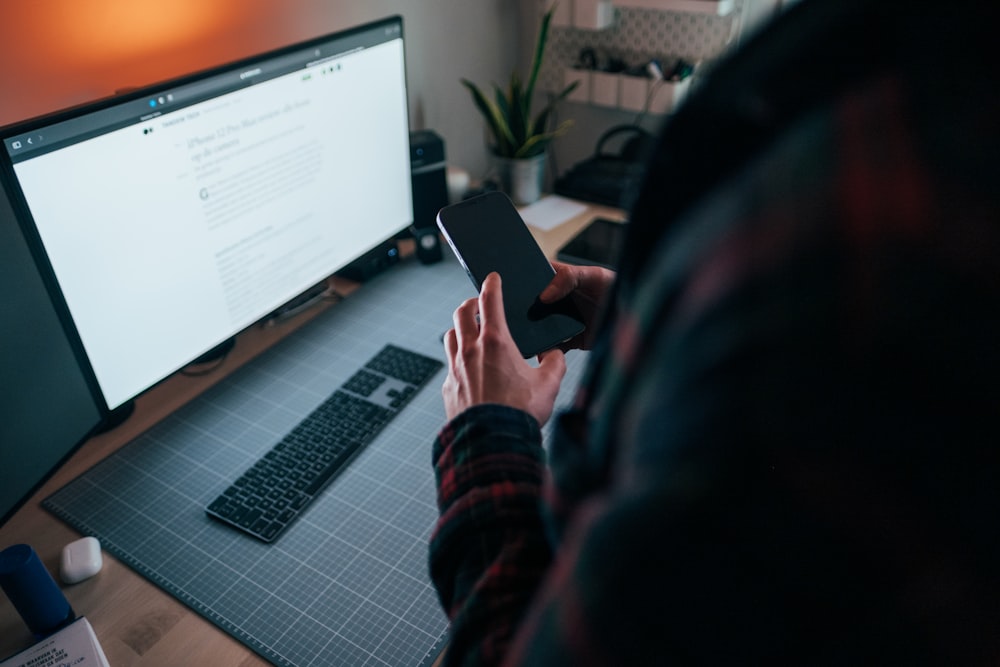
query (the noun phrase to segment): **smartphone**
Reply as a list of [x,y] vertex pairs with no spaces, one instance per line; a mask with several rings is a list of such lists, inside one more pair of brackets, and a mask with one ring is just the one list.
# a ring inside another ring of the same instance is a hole
[[616,270],[624,239],[627,223],[603,218],[595,218],[557,251],[557,259],[568,263],[580,265],[594,265]]
[[506,319],[512,336],[524,358],[533,357],[582,333],[585,327],[579,311],[569,297],[553,304],[543,304],[537,297],[554,277],[555,272],[510,199],[502,192],[489,192],[440,209],[436,223],[478,291],[488,274],[495,271],[500,274]]

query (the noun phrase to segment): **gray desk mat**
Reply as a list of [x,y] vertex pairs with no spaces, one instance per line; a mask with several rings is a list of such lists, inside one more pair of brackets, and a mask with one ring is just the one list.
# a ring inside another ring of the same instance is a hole
[[[444,360],[441,336],[451,325],[452,310],[475,291],[462,269],[452,258],[427,267],[410,259],[386,272],[43,501],[46,509],[83,533],[99,538],[104,549],[275,665],[430,665],[443,647],[449,627],[427,574],[427,545],[437,514],[431,451],[432,439],[445,419],[439,390],[445,371],[441,370],[276,542],[268,546],[208,518],[203,508],[243,471],[388,342]],[[574,351],[567,358],[569,369],[559,403],[568,402],[586,354]]]

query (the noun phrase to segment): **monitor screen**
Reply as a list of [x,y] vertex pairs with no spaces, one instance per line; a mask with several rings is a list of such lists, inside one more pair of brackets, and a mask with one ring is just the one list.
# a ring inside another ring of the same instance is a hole
[[3,130],[3,181],[18,202],[21,219],[65,316],[91,381],[106,410],[117,408],[407,227],[413,221],[402,19],[394,17],[352,29]]

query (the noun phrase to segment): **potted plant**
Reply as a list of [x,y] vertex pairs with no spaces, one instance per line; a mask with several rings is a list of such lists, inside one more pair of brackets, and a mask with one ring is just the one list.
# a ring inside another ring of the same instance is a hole
[[509,84],[506,90],[495,84],[492,98],[486,95],[477,85],[466,79],[461,80],[471,93],[474,103],[483,116],[493,141],[491,149],[498,163],[503,188],[516,204],[529,204],[540,197],[544,175],[546,151],[550,142],[567,131],[573,122],[567,119],[553,129],[549,129],[550,117],[556,104],[567,97],[578,85],[578,81],[573,82],[552,98],[535,117],[531,112],[534,90],[542,63],[554,7],[550,7],[542,18],[528,80],[523,86],[516,72],[512,73]]

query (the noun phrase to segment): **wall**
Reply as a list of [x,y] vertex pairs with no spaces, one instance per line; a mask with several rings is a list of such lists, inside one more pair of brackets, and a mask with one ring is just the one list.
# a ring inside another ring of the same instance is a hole
[[[780,0],[735,0],[735,11],[725,16],[615,6],[613,26],[598,31],[556,26],[551,31],[539,84],[543,92],[536,101],[540,108],[545,102],[545,95],[564,88],[563,71],[575,63],[582,47],[596,48],[631,65],[646,62],[654,56],[666,62],[671,58],[682,58],[697,65],[693,85],[697,85],[698,75],[708,71],[712,63],[736,45],[780,9]],[[615,126],[636,123],[654,133],[667,116],[660,114],[644,114],[587,103],[565,101],[557,109],[557,120],[571,119],[575,122],[569,133],[556,140],[550,159],[550,176],[564,172],[577,162],[593,155],[598,140],[607,129]],[[521,71],[527,71],[541,14],[550,6],[552,0],[521,0],[521,31],[525,34],[520,55]],[[613,141],[605,149],[615,151],[620,144]]]
[[488,167],[481,121],[459,79],[465,77],[480,81],[504,80],[518,58],[518,13],[508,0],[289,0],[174,0],[158,3],[136,0],[3,0],[0,15],[4,36],[0,46],[0,126],[113,94],[115,90],[153,83],[396,13],[404,16],[408,63],[411,129],[433,128],[444,137],[449,162],[465,167],[476,176]]

